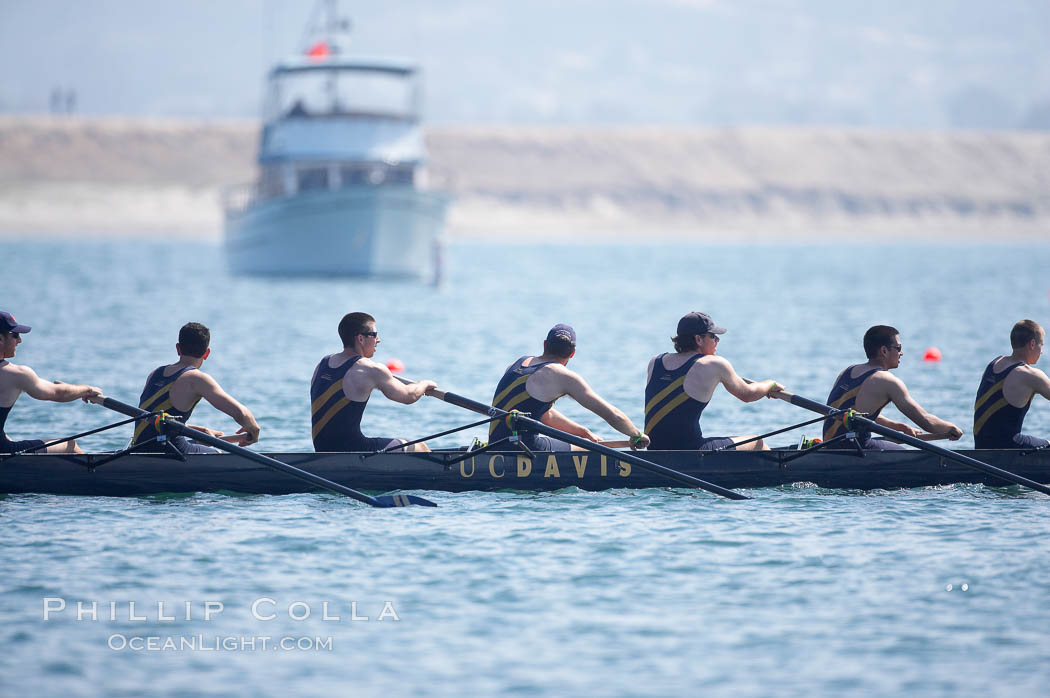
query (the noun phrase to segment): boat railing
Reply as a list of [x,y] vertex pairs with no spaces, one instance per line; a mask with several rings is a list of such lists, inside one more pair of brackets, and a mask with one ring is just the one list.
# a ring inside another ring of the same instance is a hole
[[293,196],[302,192],[322,190],[336,191],[342,189],[361,187],[408,186],[423,189],[434,189],[435,179],[441,181],[452,177],[428,177],[428,172],[419,163],[320,161],[307,163],[272,165],[264,168],[260,179],[254,182],[231,185],[222,191],[223,208],[227,215],[239,215],[261,202]]

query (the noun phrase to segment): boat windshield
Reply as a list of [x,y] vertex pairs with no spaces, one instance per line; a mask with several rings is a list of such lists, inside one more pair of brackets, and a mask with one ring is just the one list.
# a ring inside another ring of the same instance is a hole
[[339,116],[361,116],[413,120],[417,118],[418,102],[415,73],[411,71],[364,67],[341,67],[326,68],[316,67],[305,70],[279,70],[271,75],[269,96],[265,117],[268,122],[283,118],[301,118]]

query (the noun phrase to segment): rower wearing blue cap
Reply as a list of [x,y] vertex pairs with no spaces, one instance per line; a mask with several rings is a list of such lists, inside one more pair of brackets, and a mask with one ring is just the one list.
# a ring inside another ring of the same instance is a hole
[[[0,310],[0,453],[13,453],[26,451],[43,450],[44,441],[37,439],[17,441],[9,439],[4,431],[5,423],[14,404],[23,392],[36,399],[57,402],[70,402],[80,398],[96,397],[102,394],[101,388],[93,386],[44,381],[28,366],[12,364],[8,359],[13,358],[22,340],[21,336],[30,332],[32,327],[18,323],[10,312]],[[47,452],[70,453],[83,453],[73,439],[47,447]]]
[[[548,331],[542,355],[521,357],[508,367],[496,388],[491,405],[507,412],[515,410],[556,429],[597,442],[599,438],[585,427],[569,419],[552,407],[557,398],[567,395],[604,420],[613,428],[630,438],[632,448],[645,448],[649,443],[649,438],[629,420],[624,413],[601,398],[582,377],[566,367],[576,350],[576,332],[568,324],[557,324]],[[520,433],[519,437],[522,443],[530,449],[542,451],[566,451],[580,448],[554,438],[530,433]],[[510,437],[511,431],[504,421],[499,420],[490,425],[489,444]]]
[[749,383],[737,375],[730,362],[716,354],[720,336],[727,330],[716,325],[709,315],[699,312],[690,312],[679,320],[676,337],[671,338],[676,352],[660,354],[650,361],[645,396],[646,431],[652,439],[651,448],[662,450],[710,450],[735,447],[738,442],[751,441],[740,446],[740,450],[769,450],[762,439],[754,440],[754,436],[704,437],[700,427],[700,417],[719,385],[723,385],[730,394],[745,402],[752,402],[784,388],[773,380]]

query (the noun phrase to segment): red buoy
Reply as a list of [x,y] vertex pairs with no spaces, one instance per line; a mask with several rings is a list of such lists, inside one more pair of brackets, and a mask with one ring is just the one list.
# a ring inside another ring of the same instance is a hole
[[942,356],[941,352],[936,346],[932,346],[927,348],[924,354],[923,360],[929,362],[937,362],[941,360]]
[[392,358],[387,361],[386,367],[392,372],[396,373],[400,372],[404,370],[404,366],[403,362],[396,358]]

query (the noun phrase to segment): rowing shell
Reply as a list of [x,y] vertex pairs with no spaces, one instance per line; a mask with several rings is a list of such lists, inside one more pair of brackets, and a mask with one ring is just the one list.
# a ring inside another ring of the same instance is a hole
[[[668,487],[667,478],[635,468],[620,459],[583,452],[535,452],[532,458],[520,452],[487,452],[452,463],[448,462],[466,455],[463,451],[436,451],[429,453],[397,453],[374,455],[347,453],[273,453],[274,458],[345,486],[366,491],[429,490],[456,492],[478,490],[552,491],[571,486],[585,490]],[[276,495],[312,491],[310,484],[276,473],[240,456],[229,454],[188,455],[184,461],[161,454],[132,454],[92,468],[109,454],[29,454],[0,461],[0,494],[31,493],[95,496],[138,496],[164,493],[229,492]],[[941,456],[918,451],[866,451],[863,458],[854,451],[819,451],[785,463],[796,452],[790,449],[761,452],[646,451],[646,459],[727,488],[755,489],[807,482],[830,489],[896,489],[970,483],[1004,486],[1008,484],[993,476],[956,464]],[[981,450],[959,452],[1041,483],[1050,483],[1050,451]]]

